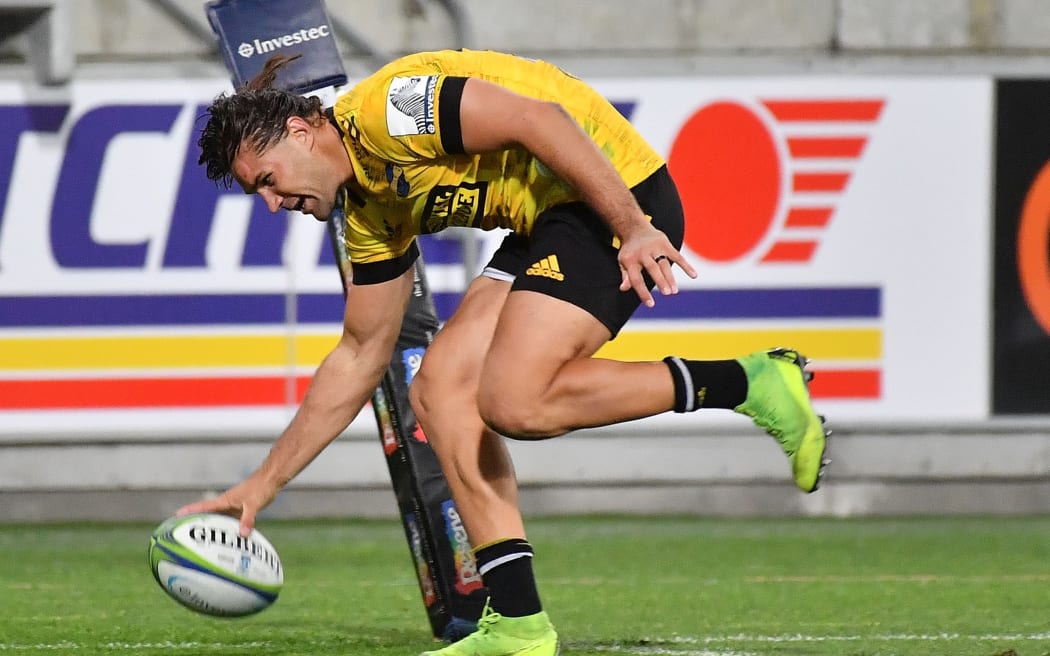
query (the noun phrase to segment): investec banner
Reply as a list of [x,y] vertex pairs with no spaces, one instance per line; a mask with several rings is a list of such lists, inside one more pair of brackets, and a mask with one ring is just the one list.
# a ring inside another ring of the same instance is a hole
[[[670,352],[689,357],[728,357],[774,345],[794,345],[815,360],[814,393],[823,409],[839,417],[899,420],[987,416],[987,298],[989,245],[990,80],[978,79],[867,78],[682,78],[593,81],[668,159],[685,201],[689,224],[684,250],[701,272],[698,281],[682,281],[683,293],[644,310],[603,354],[632,359],[660,358]],[[227,86],[223,80],[78,82],[63,92],[0,85],[0,434],[83,431],[152,434],[190,430],[277,431],[290,416],[316,365],[338,338],[341,315],[340,287],[323,226],[306,217],[269,214],[259,201],[208,182],[197,164],[196,132],[208,101]],[[447,318],[461,293],[464,279],[455,242],[428,238],[422,245],[440,313]],[[502,235],[491,235],[482,245],[488,252]]]

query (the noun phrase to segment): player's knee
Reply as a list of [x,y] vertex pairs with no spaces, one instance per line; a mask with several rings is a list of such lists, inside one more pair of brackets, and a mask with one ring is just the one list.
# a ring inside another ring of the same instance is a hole
[[429,409],[435,401],[433,397],[439,387],[429,374],[429,367],[422,366],[413,378],[408,391],[409,401],[415,416],[419,419],[425,419],[429,413]]
[[565,430],[555,425],[547,413],[543,412],[543,404],[522,394],[507,394],[506,390],[494,392],[483,388],[478,400],[480,414],[484,422],[493,430],[509,438],[527,440],[544,439],[562,434]]

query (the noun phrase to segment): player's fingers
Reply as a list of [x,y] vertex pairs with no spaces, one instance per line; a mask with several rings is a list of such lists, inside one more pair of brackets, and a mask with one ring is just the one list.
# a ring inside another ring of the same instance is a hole
[[630,287],[634,289],[642,302],[647,307],[653,307],[655,303],[645,279],[641,273],[640,266],[637,270],[629,271]]
[[671,254],[666,256],[669,260],[680,267],[689,277],[694,279],[698,277],[698,273],[692,265],[688,261],[680,251],[673,251]]
[[247,537],[253,530],[255,522],[256,510],[246,507],[242,509],[240,520],[240,525],[239,532],[242,537]]
[[652,262],[646,267],[648,273],[655,287],[660,290],[661,294],[665,295],[676,294],[678,290],[671,268],[671,260],[665,255],[660,254],[652,258]]

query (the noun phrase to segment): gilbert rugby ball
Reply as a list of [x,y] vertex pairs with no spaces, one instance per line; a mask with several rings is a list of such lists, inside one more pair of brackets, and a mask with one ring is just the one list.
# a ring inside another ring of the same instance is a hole
[[259,531],[254,529],[246,539],[239,536],[239,521],[231,516],[209,513],[201,513],[169,518],[154,530],[150,539],[149,560],[154,577],[163,590],[181,604],[199,613],[222,617],[238,617],[252,614],[267,608],[276,600],[283,585],[283,569],[277,551]]

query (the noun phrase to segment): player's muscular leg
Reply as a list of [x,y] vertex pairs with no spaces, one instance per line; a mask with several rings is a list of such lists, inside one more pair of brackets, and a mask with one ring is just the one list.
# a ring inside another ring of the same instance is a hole
[[556,436],[577,428],[599,426],[651,415],[670,410],[674,401],[673,382],[664,362],[622,362],[590,357],[610,338],[609,330],[589,313],[567,302],[531,291],[515,291],[508,295],[482,370],[479,394],[479,409],[488,425],[507,436],[532,439]]
[[410,399],[415,413],[437,455],[473,545],[484,544],[493,540],[525,536],[522,520],[517,508],[517,488],[512,464],[502,438],[486,427],[478,412],[477,403],[480,370],[500,311],[510,287],[508,283],[480,277],[473,282],[456,312],[443,327],[427,350],[422,364],[410,387]]

